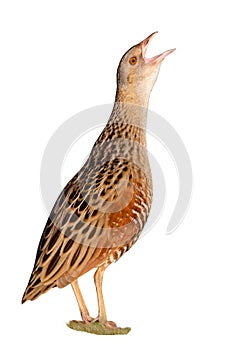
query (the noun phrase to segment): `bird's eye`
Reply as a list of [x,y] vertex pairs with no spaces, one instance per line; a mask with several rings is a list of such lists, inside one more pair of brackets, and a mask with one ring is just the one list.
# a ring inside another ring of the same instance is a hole
[[129,62],[131,65],[135,65],[137,62],[137,57],[133,56],[134,57],[130,57]]

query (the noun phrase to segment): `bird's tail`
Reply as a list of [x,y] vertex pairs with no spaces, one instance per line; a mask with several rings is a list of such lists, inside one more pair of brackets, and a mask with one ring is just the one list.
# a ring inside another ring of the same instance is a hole
[[56,286],[56,282],[47,284],[42,283],[40,277],[37,275],[36,277],[34,272],[33,271],[29,281],[22,298],[22,305],[25,301],[30,300],[34,300],[52,288]]

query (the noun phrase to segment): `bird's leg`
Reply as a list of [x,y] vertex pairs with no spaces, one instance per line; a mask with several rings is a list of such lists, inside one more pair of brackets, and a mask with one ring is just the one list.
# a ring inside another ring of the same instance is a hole
[[101,266],[96,271],[94,275],[94,280],[96,288],[98,303],[98,316],[99,322],[104,323],[105,323],[107,319],[103,296],[102,290],[102,286],[103,276],[105,269],[105,267]]
[[115,323],[111,321],[107,321],[107,317],[106,312],[103,295],[102,289],[103,275],[105,270],[107,266],[100,266],[96,271],[94,275],[94,280],[96,288],[98,303],[98,316],[96,320],[97,320],[101,323],[105,324],[107,326],[112,327],[116,327],[116,325]]
[[86,305],[79,287],[77,280],[71,283],[75,295],[77,300],[78,304],[82,319],[85,323],[87,323],[93,320],[90,316]]
[[103,298],[102,287],[103,275],[105,270],[107,266],[100,266],[97,270],[94,275],[94,280],[96,288],[98,301],[98,317],[94,319],[90,317],[77,282],[71,283],[78,302],[83,321],[71,321],[67,323],[68,327],[77,331],[82,331],[90,333],[106,335],[107,334],[126,334],[130,331],[130,327],[122,328],[118,327],[115,323],[111,321],[107,321],[106,311]]

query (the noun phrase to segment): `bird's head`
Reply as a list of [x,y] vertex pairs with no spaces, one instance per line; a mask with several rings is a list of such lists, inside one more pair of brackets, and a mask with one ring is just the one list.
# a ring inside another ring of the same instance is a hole
[[144,40],[138,44],[129,49],[123,56],[118,67],[117,76],[118,89],[117,96],[119,101],[132,103],[147,104],[150,93],[157,78],[161,64],[165,57],[172,53],[175,49],[168,50],[162,53],[151,58],[147,58],[146,55],[147,48],[151,40],[157,32],[153,33]]

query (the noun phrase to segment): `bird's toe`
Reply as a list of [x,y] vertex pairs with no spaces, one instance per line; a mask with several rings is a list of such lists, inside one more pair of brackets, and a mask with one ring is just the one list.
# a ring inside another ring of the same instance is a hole
[[112,328],[116,328],[117,326],[115,322],[111,321],[107,321],[104,323],[106,327]]
[[93,318],[91,322],[94,323],[98,323],[102,324],[107,327],[110,328],[117,328],[117,324],[115,322],[111,321],[103,320],[99,318],[101,317],[97,316],[94,320]]
[[89,323],[93,321],[94,319],[88,314],[82,314],[82,321],[85,323]]

